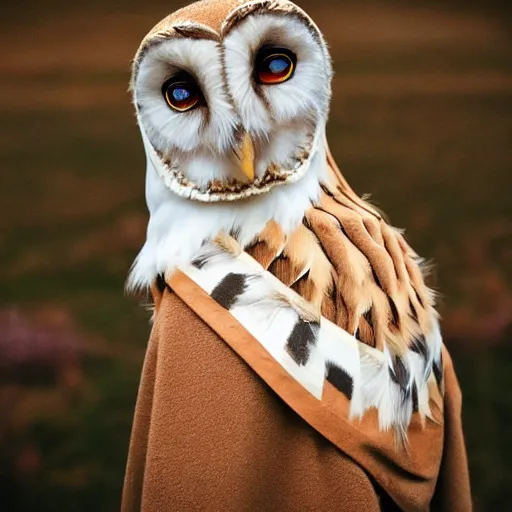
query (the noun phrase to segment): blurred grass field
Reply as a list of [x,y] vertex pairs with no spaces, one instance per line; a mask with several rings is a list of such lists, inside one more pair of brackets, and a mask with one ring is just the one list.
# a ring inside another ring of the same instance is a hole
[[[64,326],[77,347],[74,356],[43,363],[26,358],[8,367],[10,349],[0,347],[0,510],[112,511],[118,509],[130,429],[142,361],[149,330],[147,313],[123,294],[123,284],[130,265],[143,242],[147,217],[144,199],[144,156],[128,94],[129,63],[141,39],[154,23],[181,4],[177,2],[70,2],[58,0],[51,5],[26,0],[8,5],[0,23],[1,58],[0,123],[0,342],[12,324],[11,318],[19,318],[22,334],[51,326],[58,332]],[[445,340],[452,353],[464,393],[464,415],[475,502],[479,511],[501,511],[512,496],[512,439],[508,432],[512,421],[512,375],[512,202],[510,198],[512,162],[512,46],[509,20],[502,10],[473,2],[470,10],[461,3],[332,2],[301,2],[323,30],[331,46],[336,72],[329,136],[334,154],[358,193],[372,192],[372,200],[386,212],[394,225],[404,227],[415,250],[435,263],[433,285],[440,290]]]

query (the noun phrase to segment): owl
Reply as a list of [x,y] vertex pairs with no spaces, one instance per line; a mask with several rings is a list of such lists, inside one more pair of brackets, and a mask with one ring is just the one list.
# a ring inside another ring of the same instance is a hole
[[[401,231],[390,226],[380,211],[354,193],[334,161],[326,137],[333,69],[326,41],[318,27],[301,8],[286,0],[204,0],[186,7],[160,21],[142,41],[133,63],[131,88],[138,123],[147,157],[146,199],[150,215],[146,241],[134,263],[127,284],[129,290],[151,290],[155,305],[153,333],[158,333],[160,347],[166,341],[186,344],[187,352],[206,345],[205,339],[215,335],[247,364],[245,369],[267,386],[316,431],[368,471],[393,501],[408,509],[410,496],[386,474],[384,459],[426,483],[416,497],[420,508],[431,500],[443,452],[442,431],[446,367],[451,365],[442,344],[434,293],[425,284],[422,260],[408,245]],[[190,372],[196,371],[191,351],[182,356]],[[382,454],[368,463],[368,445]],[[239,392],[240,380],[227,378],[234,392]],[[169,342],[173,359],[179,360],[178,347]],[[201,367],[215,365],[215,357],[201,363]],[[168,385],[178,392],[183,382]],[[209,333],[198,334],[206,323]]]

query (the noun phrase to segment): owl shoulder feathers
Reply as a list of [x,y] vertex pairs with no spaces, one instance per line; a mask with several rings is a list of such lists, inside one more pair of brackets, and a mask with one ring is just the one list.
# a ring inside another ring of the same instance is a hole
[[319,200],[306,211],[301,225],[288,237],[276,222],[270,222],[247,250],[262,266],[310,302],[326,318],[344,329],[366,344],[381,349],[387,347],[400,354],[410,347],[420,348],[436,322],[433,291],[426,286],[422,273],[422,261],[406,242],[401,232],[390,226],[376,209],[358,197],[346,182],[328,150],[329,177],[323,185]]

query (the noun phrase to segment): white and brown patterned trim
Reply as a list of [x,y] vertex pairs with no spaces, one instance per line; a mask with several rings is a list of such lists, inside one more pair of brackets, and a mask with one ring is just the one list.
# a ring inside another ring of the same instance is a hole
[[263,268],[252,258],[242,251],[212,243],[205,246],[191,264],[180,268],[182,272],[236,319],[290,376],[320,402],[325,399],[326,386],[332,386],[349,401],[347,420],[363,419],[372,408],[378,410],[378,424],[381,431],[394,431],[396,440],[401,444],[406,443],[408,428],[414,413],[418,414],[422,424],[428,419],[435,421],[431,406],[432,402],[442,411],[442,372],[442,362],[438,328],[401,356],[367,346],[349,333],[323,317],[316,317],[306,301]]

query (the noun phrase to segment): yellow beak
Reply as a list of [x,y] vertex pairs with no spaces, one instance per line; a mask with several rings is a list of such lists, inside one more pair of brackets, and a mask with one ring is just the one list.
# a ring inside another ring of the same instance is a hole
[[241,169],[250,182],[254,181],[255,174],[254,165],[255,156],[254,147],[251,137],[246,133],[240,145],[240,152],[239,156]]

